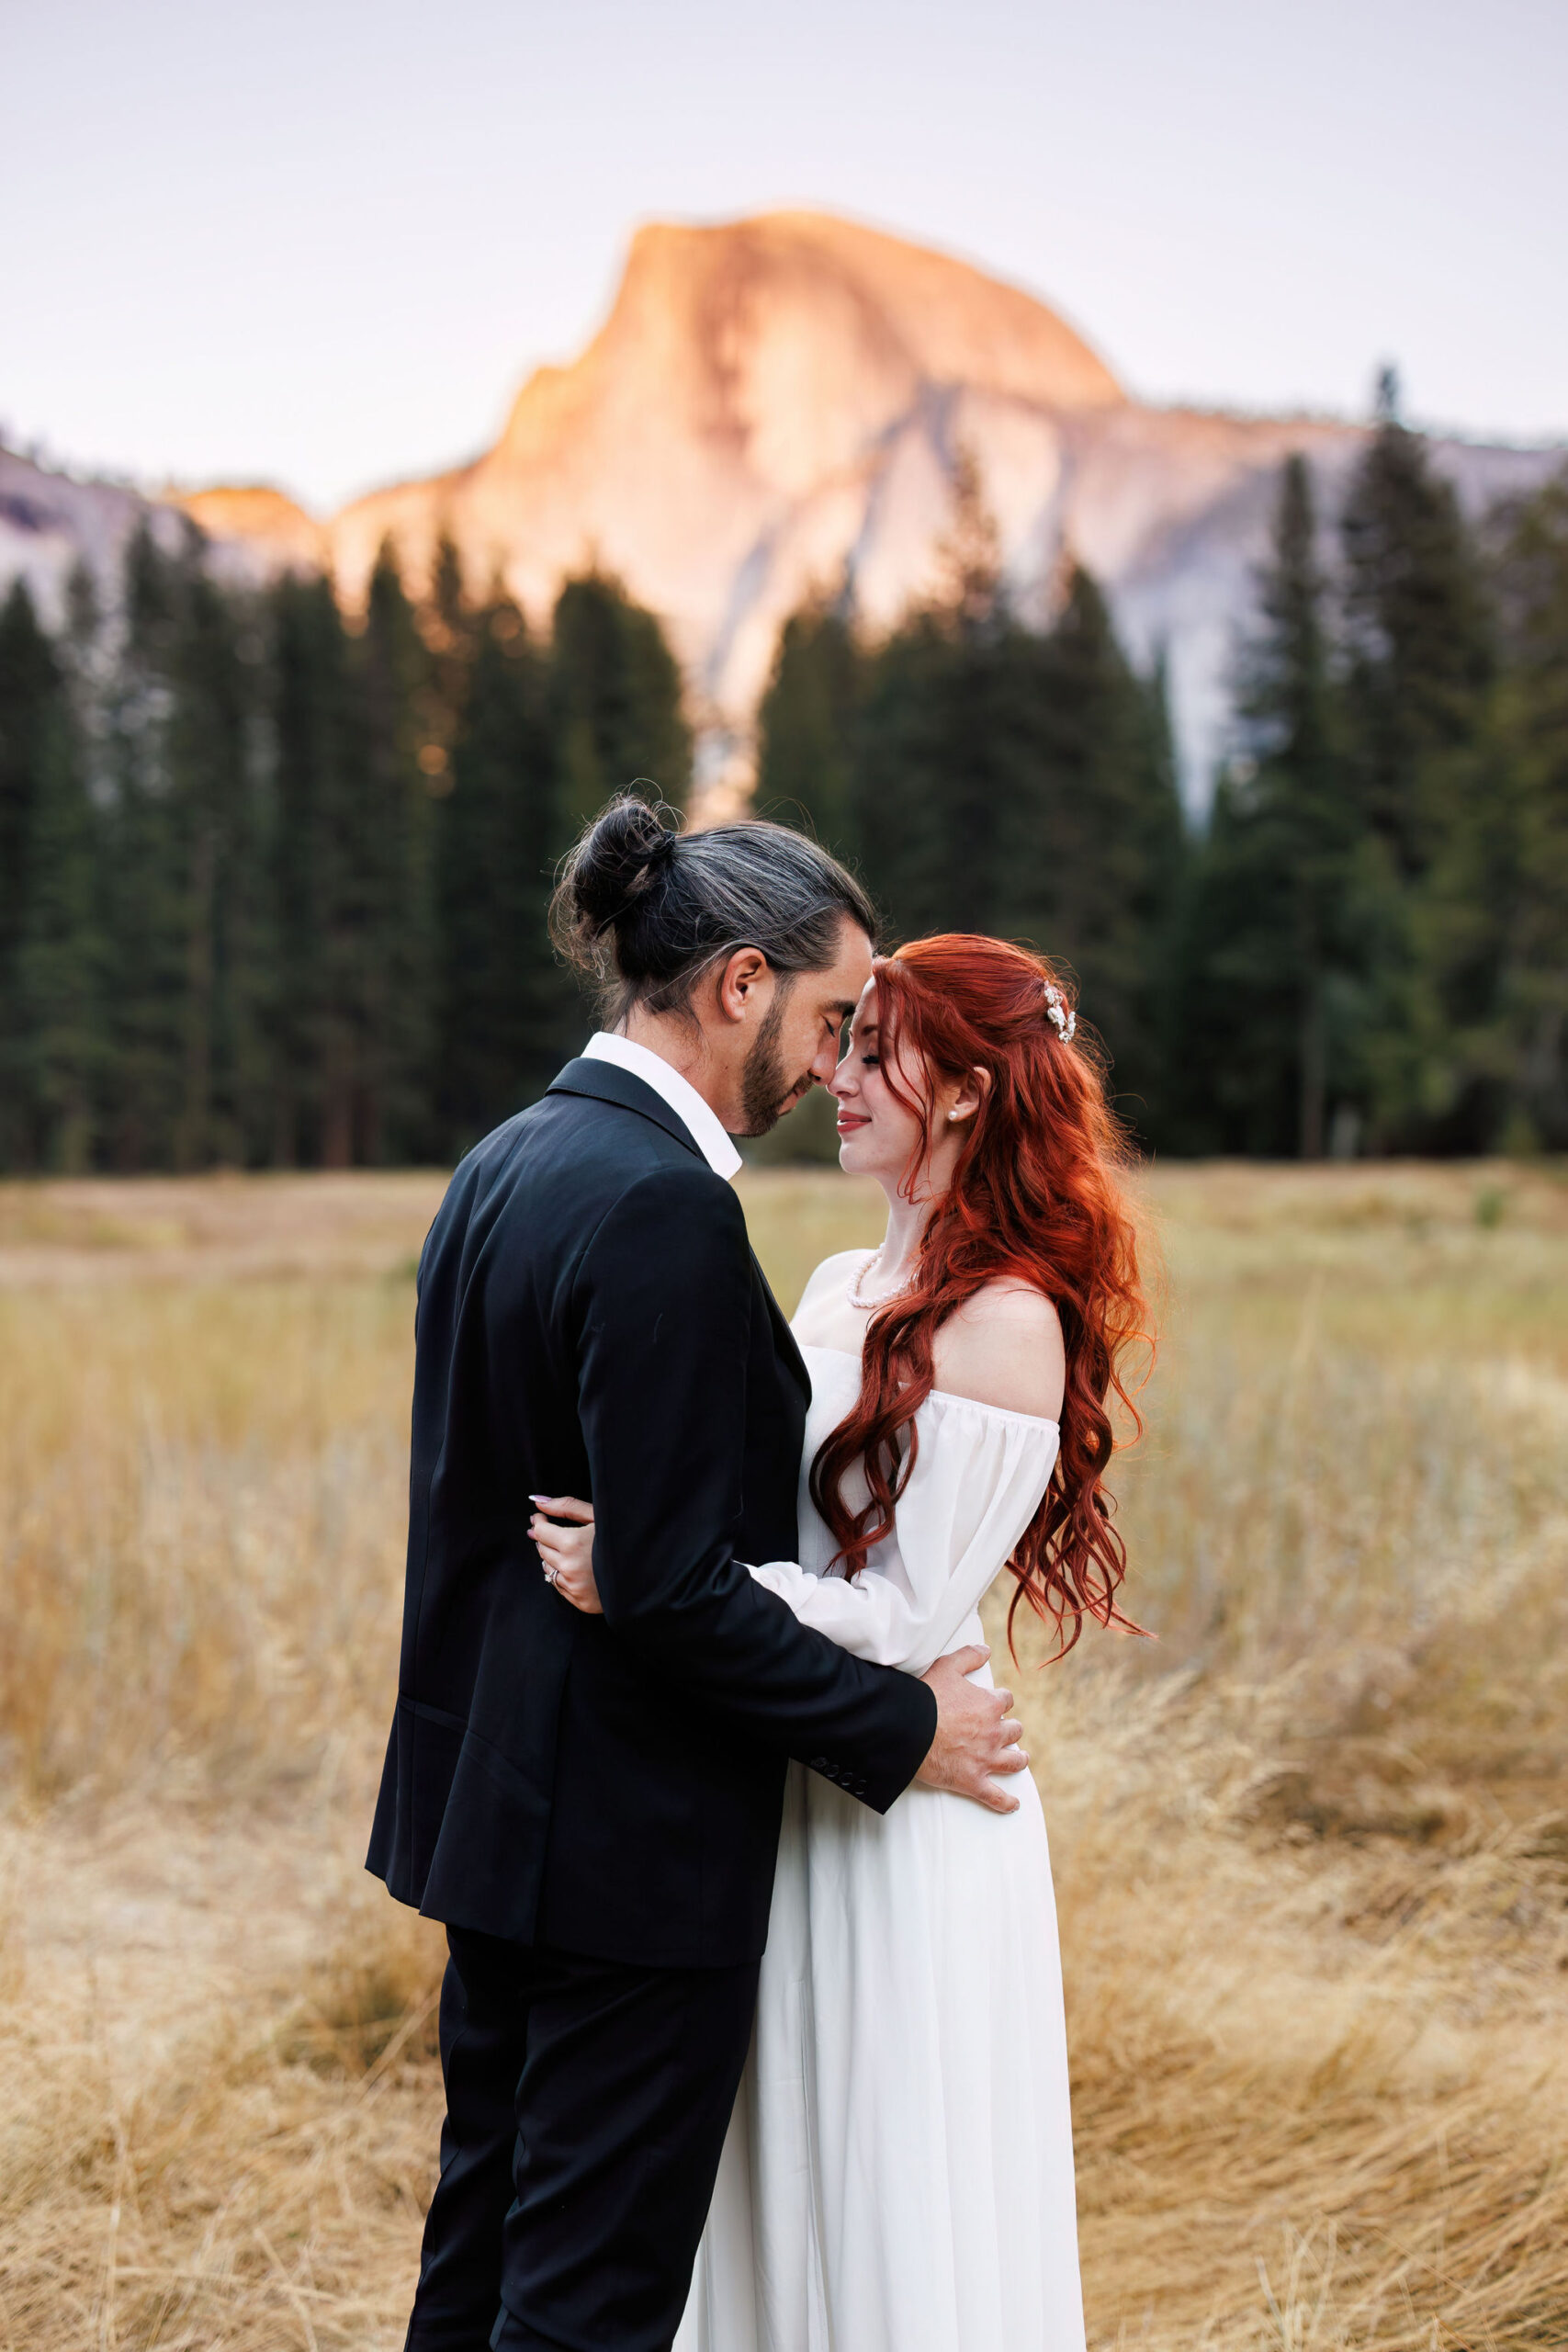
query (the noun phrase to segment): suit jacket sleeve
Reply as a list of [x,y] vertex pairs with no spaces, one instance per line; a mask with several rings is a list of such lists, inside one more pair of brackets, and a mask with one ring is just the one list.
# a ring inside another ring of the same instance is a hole
[[753,1736],[819,1769],[882,1812],[911,1781],[935,1736],[936,1702],[928,1687],[906,1675],[861,1661],[804,1624],[738,1560],[753,1281],[743,1216],[727,1183],[695,1166],[659,1170],[632,1186],[604,1219],[583,1255],[573,1289],[579,1321],[579,1411],[593,1485],[595,1575],[608,1630],[640,1649],[671,1681],[672,1704],[683,1691]]

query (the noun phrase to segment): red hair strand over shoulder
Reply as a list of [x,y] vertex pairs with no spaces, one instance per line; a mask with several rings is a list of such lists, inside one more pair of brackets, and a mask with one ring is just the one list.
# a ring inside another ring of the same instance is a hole
[[[932,1389],[934,1336],[946,1319],[986,1285],[1006,1278],[1036,1288],[1055,1303],[1066,1357],[1059,1452],[1045,1495],[1008,1564],[1018,1583],[1007,1618],[1010,1643],[1021,1601],[1055,1625],[1059,1657],[1078,1640],[1083,1617],[1140,1632],[1115,1603],[1127,1562],[1103,1481],[1115,1444],[1111,1399],[1142,1430],[1124,1372],[1130,1350],[1149,1340],[1134,1221],[1122,1182],[1129,1154],[1123,1132],[1108,1102],[1102,1066],[1090,1045],[1061,1017],[1069,1001],[1059,973],[1026,949],[982,935],[948,933],[916,942],[874,964],[883,1068],[890,1089],[929,1132],[931,1102],[910,1101],[897,1082],[896,1055],[942,1079],[984,1069],[990,1080],[948,1187],[924,1230],[914,1284],[874,1313],[865,1336],[861,1395],[852,1412],[819,1448],[809,1476],[812,1498],[833,1534],[847,1576],[888,1535],[917,1453],[916,1414]],[[857,1512],[843,1499],[846,1474],[862,1464],[871,1500]],[[913,1191],[919,1159],[903,1181]]]

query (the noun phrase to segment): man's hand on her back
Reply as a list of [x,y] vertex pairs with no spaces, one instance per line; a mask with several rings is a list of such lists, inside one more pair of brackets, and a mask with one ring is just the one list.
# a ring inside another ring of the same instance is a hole
[[973,1645],[941,1659],[921,1678],[938,1699],[937,1736],[916,1777],[917,1782],[966,1796],[994,1811],[1006,1814],[1019,1809],[1019,1799],[996,1783],[994,1775],[1009,1775],[1025,1770],[1028,1758],[1020,1744],[1022,1725],[1010,1715],[1011,1691],[986,1690],[965,1679],[991,1655],[987,1647]]

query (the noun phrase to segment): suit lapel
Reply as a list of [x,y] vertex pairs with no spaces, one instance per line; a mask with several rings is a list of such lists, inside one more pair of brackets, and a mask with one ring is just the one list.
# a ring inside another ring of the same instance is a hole
[[607,1102],[649,1120],[706,1164],[703,1151],[677,1113],[647,1083],[617,1064],[581,1057],[569,1063],[550,1084],[547,1092],[579,1096]]
[[[706,1164],[705,1155],[679,1116],[648,1084],[616,1064],[581,1057],[569,1063],[547,1089],[547,1092],[580,1096],[610,1103],[650,1120]],[[810,1376],[787,1322],[753,1250],[750,1257],[756,1280],[766,1304],[779,1361],[809,1402],[811,1392]]]
[[796,1382],[808,1404],[812,1395],[809,1373],[801,1355],[788,1321],[774,1296],[754,1250],[751,1254],[756,1278],[765,1299],[773,1331],[776,1350],[781,1364]]

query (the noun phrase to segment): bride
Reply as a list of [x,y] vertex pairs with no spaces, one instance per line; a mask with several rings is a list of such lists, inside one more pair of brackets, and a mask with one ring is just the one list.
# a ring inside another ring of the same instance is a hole
[[[942,935],[877,961],[833,1082],[843,1169],[877,1179],[889,1204],[882,1248],[828,1258],[808,1282],[793,1326],[812,1380],[799,1507],[801,1559],[751,1569],[802,1618],[861,1657],[920,1675],[941,1656],[982,1641],[978,1604],[1001,1569],[1070,1648],[1085,1614],[1113,1623],[1124,1555],[1101,1482],[1114,1442],[1106,1406],[1144,1315],[1133,1222],[1119,1183],[1119,1139],[1096,1063],[1075,1039],[1075,1016],[1051,967],[1019,948],[976,935]],[[1044,1820],[1032,1780],[1008,1813],[917,1785],[880,1816],[798,1763],[791,1768],[755,2031],[675,2352],[1083,2352],[1068,2084],[1055,1911]],[[595,1609],[589,1507],[545,1497],[531,1532],[558,1589],[579,1608]]]

